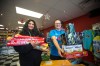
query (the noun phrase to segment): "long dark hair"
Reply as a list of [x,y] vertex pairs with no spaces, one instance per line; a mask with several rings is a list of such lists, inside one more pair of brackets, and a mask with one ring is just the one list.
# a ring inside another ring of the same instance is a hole
[[39,35],[39,30],[37,28],[35,21],[31,19],[30,19],[28,20],[27,20],[23,27],[22,32],[21,30],[20,34],[24,34],[28,32],[29,31],[30,31],[30,30],[28,27],[29,22],[32,21],[34,24],[34,29],[31,30],[33,32],[31,33],[35,34],[33,35],[35,36]]

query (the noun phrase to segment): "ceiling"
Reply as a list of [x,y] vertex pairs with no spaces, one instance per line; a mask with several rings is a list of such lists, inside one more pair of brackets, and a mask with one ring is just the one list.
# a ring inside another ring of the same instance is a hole
[[[99,7],[98,4],[99,6],[100,2],[99,0],[0,0],[0,24],[4,25],[4,27],[10,29],[10,30],[14,30],[18,29],[18,26],[22,26],[23,25],[18,25],[17,21],[20,20],[26,21],[27,19],[31,19],[35,20],[38,28],[43,29],[47,28],[51,26],[53,26],[53,24],[54,20],[59,19],[63,21],[69,20],[83,15],[94,9]],[[15,6],[16,6],[27,9],[37,12],[41,13],[45,15],[48,14],[50,16],[49,19],[45,19],[45,17],[44,16],[39,19],[37,18],[27,16],[21,15],[16,13]]]

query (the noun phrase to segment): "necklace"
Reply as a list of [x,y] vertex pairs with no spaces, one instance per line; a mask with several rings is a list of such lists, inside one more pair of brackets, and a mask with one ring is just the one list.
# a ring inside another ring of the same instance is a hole
[[29,30],[28,32],[31,37],[31,34]]

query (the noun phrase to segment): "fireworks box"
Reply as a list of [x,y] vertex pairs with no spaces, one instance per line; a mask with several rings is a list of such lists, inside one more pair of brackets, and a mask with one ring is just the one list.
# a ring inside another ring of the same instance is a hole
[[87,56],[88,54],[86,50],[85,52],[82,48],[82,45],[80,44],[78,45],[63,45],[62,47],[64,50],[63,56],[68,59],[77,58],[84,57],[82,56]]
[[7,46],[17,46],[29,44],[30,41],[39,42],[37,43],[44,44],[44,38],[40,37],[35,37],[25,36],[19,35],[17,36],[13,36],[15,37],[11,38],[11,40],[7,42]]
[[11,39],[7,42],[7,46],[22,46],[28,44],[29,44],[30,41],[38,42],[40,44],[34,48],[40,50],[44,50],[48,49],[48,44],[43,41],[46,40],[42,37],[33,37],[29,36],[17,35],[17,36],[12,37],[14,38],[9,38]]

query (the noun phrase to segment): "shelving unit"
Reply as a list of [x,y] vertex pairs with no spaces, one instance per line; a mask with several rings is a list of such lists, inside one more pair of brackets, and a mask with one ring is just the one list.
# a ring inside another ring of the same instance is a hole
[[2,46],[6,46],[6,44],[7,40],[6,40],[8,36],[12,36],[11,37],[16,33],[12,31],[0,31],[0,46],[2,49]]

